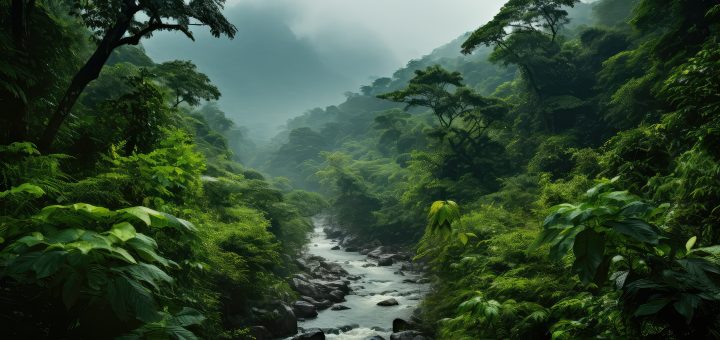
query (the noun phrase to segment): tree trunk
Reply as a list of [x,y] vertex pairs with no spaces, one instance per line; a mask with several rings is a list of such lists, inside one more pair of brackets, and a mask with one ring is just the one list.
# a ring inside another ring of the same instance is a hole
[[115,26],[108,31],[93,54],[73,78],[71,83],[50,119],[39,141],[38,146],[43,152],[47,152],[50,148],[55,140],[58,132],[82,92],[91,81],[97,79],[104,65],[110,56],[113,50],[126,33],[128,29],[134,14],[131,10],[125,10],[121,16]]

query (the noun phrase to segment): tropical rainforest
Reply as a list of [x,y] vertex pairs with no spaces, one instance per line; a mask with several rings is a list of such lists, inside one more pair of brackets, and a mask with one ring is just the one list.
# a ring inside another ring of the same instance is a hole
[[303,267],[297,260],[307,249],[315,215],[328,216],[333,225],[362,242],[375,241],[410,251],[432,287],[418,307],[417,328],[427,339],[720,338],[720,4],[714,0],[508,0],[488,22],[389,75],[375,79],[337,105],[313,109],[293,119],[270,142],[259,145],[215,103],[222,92],[192,61],[156,62],[145,53],[141,42],[155,32],[171,31],[194,40],[193,25],[205,25],[216,38],[233,38],[237,29],[222,15],[224,1],[126,0],[81,1],[7,0],[0,2],[0,289],[0,323],[7,338],[48,339],[150,338],[155,339],[262,339],[252,326],[274,327],[278,313],[257,312],[299,299],[292,279]]

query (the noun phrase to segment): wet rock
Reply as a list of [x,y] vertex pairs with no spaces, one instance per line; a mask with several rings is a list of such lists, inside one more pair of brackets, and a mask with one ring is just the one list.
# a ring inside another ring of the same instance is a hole
[[336,334],[334,335],[340,334],[340,330],[337,328],[324,328],[322,329],[325,334]]
[[379,294],[382,295],[386,295],[391,293],[395,293],[398,291],[396,290],[386,290],[388,291],[384,291]]
[[337,327],[343,332],[347,332],[351,330],[359,327],[359,324],[349,324],[347,325],[343,325],[345,326]]
[[356,281],[361,279],[362,277],[358,275],[352,275],[345,277],[349,280]]
[[333,290],[327,295],[329,295],[329,299],[334,302],[343,302],[345,301],[344,297],[346,294],[339,290]]
[[307,318],[312,318],[317,317],[318,313],[315,306],[308,302],[300,300],[293,303],[293,311],[296,317]]
[[400,270],[396,271],[393,273],[396,275],[402,276],[405,276],[404,272]]
[[377,247],[366,254],[370,258],[374,258],[376,259],[380,257],[385,251],[385,247],[381,246]]
[[416,283],[421,284],[429,283],[430,281],[430,279],[428,278],[421,278],[416,281]]
[[324,332],[320,329],[319,328],[315,328],[315,329],[306,330],[305,333],[299,334],[292,338],[294,340],[325,340],[325,336]]
[[382,327],[374,326],[370,328],[372,329],[370,330],[381,332],[388,332],[391,330]]
[[413,330],[409,330],[407,331],[399,332],[391,334],[390,339],[391,340],[424,340],[428,339],[427,337],[423,336],[420,332]]
[[251,335],[257,340],[268,340],[272,339],[272,335],[268,329],[266,327],[262,326],[253,326],[249,328],[250,332]]
[[293,289],[303,295],[312,297],[314,298],[319,297],[320,293],[315,285],[298,277],[294,277],[290,283]]
[[370,336],[363,339],[364,340],[384,340],[386,339],[381,336],[377,335],[372,335],[374,336]]
[[351,246],[349,246],[345,248],[345,251],[348,252],[357,252],[359,249],[357,247]]
[[371,250],[369,248],[365,248],[361,250],[360,249],[359,254],[363,255],[367,255]]
[[406,283],[417,283],[416,280],[412,279],[405,279],[401,282]]
[[333,250],[339,250],[340,248],[340,246],[336,246],[338,245],[334,246],[330,249]]
[[414,329],[418,326],[413,323],[400,318],[395,318],[392,323],[393,327],[392,329],[393,333],[396,333]]
[[392,298],[390,298],[385,300],[384,300],[377,303],[378,306],[392,306],[399,305],[399,304],[396,299]]
[[393,264],[393,258],[394,254],[383,254],[385,255],[380,255],[378,258],[378,266],[389,266]]
[[350,309],[352,308],[343,305],[337,304],[335,305],[333,305],[330,309],[335,311],[346,310]]
[[370,267],[376,267],[376,265],[371,263],[367,263],[365,264],[364,264],[361,266],[365,268]]
[[259,317],[265,321],[261,324],[268,330],[269,330],[273,337],[287,337],[296,334],[298,329],[297,325],[297,321],[292,308],[282,303],[276,305],[272,312]]
[[316,307],[316,309],[321,310],[326,309],[332,306],[333,304],[334,303],[329,300],[325,299],[319,301],[311,297],[307,296],[301,296],[300,299],[309,303]]

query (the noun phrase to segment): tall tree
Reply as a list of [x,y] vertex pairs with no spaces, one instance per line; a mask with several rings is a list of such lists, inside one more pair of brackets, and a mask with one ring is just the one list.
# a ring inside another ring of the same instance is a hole
[[74,12],[93,32],[95,37],[99,42],[96,50],[74,77],[51,117],[39,141],[40,149],[49,149],[56,138],[58,132],[82,92],[89,83],[98,77],[102,68],[115,48],[125,45],[137,45],[142,38],[150,36],[157,31],[181,31],[189,38],[195,40],[189,28],[192,25],[208,26],[213,36],[217,37],[224,35],[232,38],[237,30],[221,13],[225,0],[158,0],[154,1],[134,0],[109,0],[89,1],[73,0]]
[[175,60],[158,65],[155,70],[163,83],[173,91],[174,99],[172,104],[175,108],[183,102],[193,107],[200,105],[201,100],[209,101],[219,99],[221,94],[217,87],[212,84],[208,76],[203,73],[197,71],[197,66],[190,61]]
[[533,69],[531,59],[537,56],[556,52],[556,40],[563,25],[569,22],[568,13],[563,7],[572,7],[581,0],[509,0],[492,20],[476,30],[471,35],[462,45],[462,53],[467,54],[472,53],[478,46],[482,45],[494,47],[493,59],[502,61],[506,64],[513,64],[518,65],[534,91],[539,95],[541,91],[538,85],[538,80]]

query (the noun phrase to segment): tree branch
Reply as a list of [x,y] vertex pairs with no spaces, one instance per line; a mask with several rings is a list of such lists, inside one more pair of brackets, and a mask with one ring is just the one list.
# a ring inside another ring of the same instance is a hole
[[116,43],[115,48],[124,45],[137,45],[143,37],[157,30],[178,30],[182,32],[189,38],[194,41],[194,37],[192,33],[185,26],[177,24],[166,24],[159,21],[152,22],[153,20],[151,19],[151,23],[146,27],[135,34],[131,36],[122,38]]

